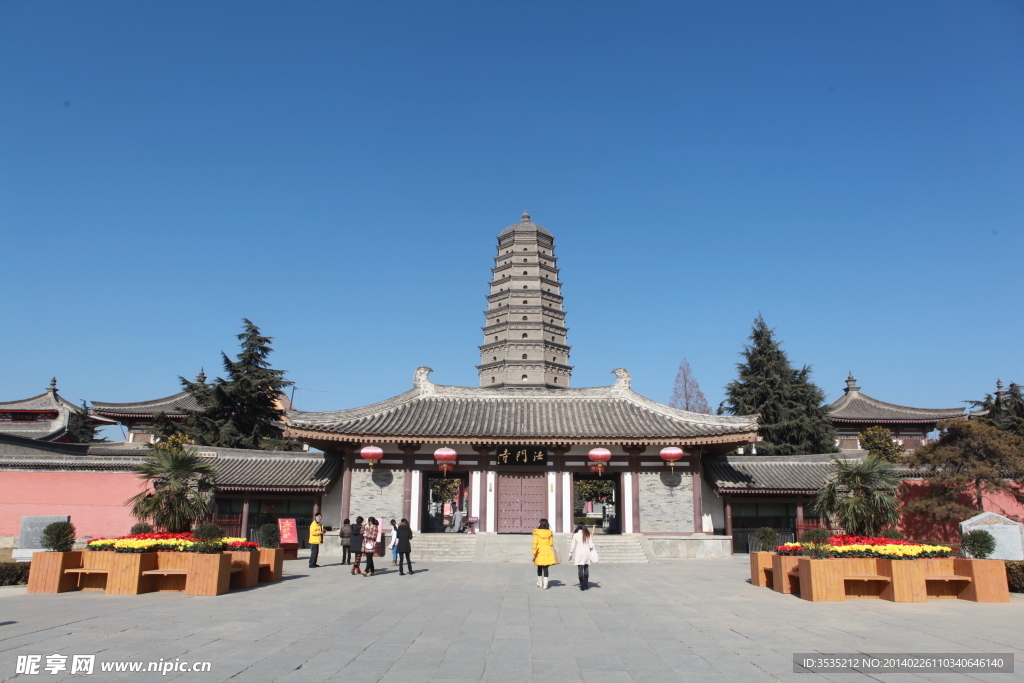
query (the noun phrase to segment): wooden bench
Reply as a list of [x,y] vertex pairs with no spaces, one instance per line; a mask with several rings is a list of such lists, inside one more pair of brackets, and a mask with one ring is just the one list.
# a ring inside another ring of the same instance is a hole
[[869,581],[879,581],[890,582],[892,581],[892,577],[874,574],[844,574],[843,576],[844,580]]
[[65,574],[71,573],[82,574],[106,574],[110,571],[105,568],[70,568],[63,570]]
[[969,582],[973,579],[969,576],[953,575],[925,575],[925,581],[965,581]]
[[155,569],[151,570],[147,570],[140,573],[144,576],[173,575],[187,575],[189,571],[182,569]]

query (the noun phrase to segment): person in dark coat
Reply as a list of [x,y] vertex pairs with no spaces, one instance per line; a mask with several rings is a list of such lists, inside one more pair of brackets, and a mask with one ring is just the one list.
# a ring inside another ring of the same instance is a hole
[[413,574],[410,557],[411,547],[411,541],[413,535],[407,519],[402,519],[400,524],[397,528],[396,534],[398,538],[397,549],[399,557],[398,565],[400,570],[400,575],[404,575],[403,566],[403,560],[408,565],[408,574]]
[[361,574],[360,564],[363,552],[362,547],[363,542],[362,529],[364,518],[359,516],[354,524],[350,526],[350,541],[349,545],[353,558],[353,565],[350,574]]
[[351,549],[350,545],[351,541],[351,526],[350,521],[347,517],[343,522],[340,528],[340,538],[343,554],[342,564],[345,565],[350,563],[351,559]]

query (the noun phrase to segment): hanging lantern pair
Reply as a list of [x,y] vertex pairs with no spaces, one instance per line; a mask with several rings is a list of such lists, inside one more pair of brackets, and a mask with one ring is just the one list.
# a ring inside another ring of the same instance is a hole
[[435,460],[438,461],[438,469],[446,474],[454,468],[454,464],[457,459],[457,453],[454,449],[443,447],[436,450],[434,455]]

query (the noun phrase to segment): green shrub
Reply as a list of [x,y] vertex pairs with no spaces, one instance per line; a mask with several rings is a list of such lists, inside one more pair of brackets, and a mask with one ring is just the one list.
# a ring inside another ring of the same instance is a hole
[[223,528],[215,524],[200,524],[195,527],[192,532],[193,535],[196,539],[203,540],[219,539],[224,537],[225,535]]
[[1018,561],[1007,561],[1005,564],[1009,587],[1012,592],[1024,593],[1024,562]]
[[30,563],[24,562],[15,562],[0,562],[0,586],[7,586],[27,583],[30,569]]
[[805,549],[807,555],[814,559],[824,559],[830,556],[831,552],[831,548],[829,544],[830,533],[826,530],[822,529],[811,529],[804,532],[803,536],[800,542]]
[[977,559],[986,559],[995,549],[996,544],[994,538],[988,531],[977,529],[969,532],[962,534],[960,548],[962,554],[966,557]]
[[903,540],[903,534],[897,529],[885,529],[880,533],[880,537],[895,540]]
[[278,525],[273,523],[269,523],[261,526],[258,533],[259,543],[262,548],[275,549],[280,547],[280,531]]
[[773,528],[769,527],[761,527],[755,532],[754,537],[757,548],[751,548],[751,551],[760,551],[769,552],[774,550],[779,544],[779,539],[777,531]]
[[44,549],[56,552],[70,552],[73,548],[76,537],[76,530],[73,524],[69,522],[54,522],[45,527],[41,536],[41,544]]
[[190,552],[205,554],[214,554],[222,552],[226,549],[226,545],[220,538],[212,538],[210,539],[200,540],[195,542],[190,549]]
[[132,526],[130,530],[129,535],[133,535],[153,533],[154,529],[152,525],[144,522],[140,522]]

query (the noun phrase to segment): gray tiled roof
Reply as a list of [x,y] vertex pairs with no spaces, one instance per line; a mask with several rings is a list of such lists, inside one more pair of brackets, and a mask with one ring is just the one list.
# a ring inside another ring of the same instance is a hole
[[537,232],[551,237],[553,235],[545,228],[532,222],[528,212],[524,212],[521,221],[507,227],[499,234],[499,238],[511,232]]
[[41,441],[33,438],[16,435],[0,431],[0,456],[39,455],[86,455],[89,445],[58,442]]
[[6,421],[0,422],[0,432],[45,441],[55,440],[65,435],[69,427],[71,416],[78,407],[58,395],[56,387],[55,380],[44,393],[30,398],[14,401],[0,402],[0,413],[11,411],[56,411],[56,417],[52,420],[40,422],[24,422]]
[[963,408],[929,409],[903,406],[883,402],[866,395],[856,389],[848,391],[830,406],[830,419],[834,421],[865,422],[896,422],[900,423],[915,422],[935,422],[964,416]]
[[487,440],[514,439],[521,444],[536,441],[567,443],[647,443],[676,442],[684,444],[719,443],[743,443],[756,440],[757,416],[717,416],[692,413],[665,406],[631,391],[628,371],[616,369],[617,381],[612,386],[587,388],[531,389],[458,387],[434,384],[427,378],[432,369],[420,367],[415,374],[414,389],[380,403],[346,410],[323,412],[289,411],[288,434],[300,438],[316,439],[320,435],[336,435],[340,438],[367,441],[435,440],[450,443],[474,443]]
[[[843,460],[863,460],[867,455],[867,451],[846,451],[841,454],[821,454],[790,456],[716,456],[703,459],[705,475],[709,484],[722,493],[794,493],[809,494],[817,492],[828,480],[835,471],[834,458],[838,457]],[[902,478],[916,478],[921,476],[919,472],[897,465],[897,471]]]
[[[342,466],[339,459],[316,452],[284,452],[195,446],[200,453],[216,453],[216,457],[211,459],[217,470],[217,486],[224,491],[301,492],[322,492],[341,474]],[[0,438],[0,470],[132,472],[132,466],[145,458],[147,450],[136,448],[131,443],[119,449],[120,444],[102,444],[90,446],[67,444],[44,444],[27,440],[20,440],[28,443],[8,443],[17,437]]]
[[[738,491],[779,492],[816,492],[834,471],[833,455],[819,455],[791,456],[718,456],[704,459],[704,470],[708,481],[716,490],[734,492]],[[848,452],[843,454],[843,458],[863,457],[863,451],[859,455]]]
[[198,405],[194,397],[186,392],[182,392],[171,396],[147,401],[128,403],[117,403],[93,401],[91,404],[92,412],[109,417],[134,417],[141,418],[154,416],[162,411],[170,417],[185,417],[184,409],[198,409]]

